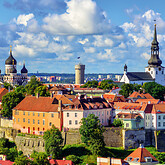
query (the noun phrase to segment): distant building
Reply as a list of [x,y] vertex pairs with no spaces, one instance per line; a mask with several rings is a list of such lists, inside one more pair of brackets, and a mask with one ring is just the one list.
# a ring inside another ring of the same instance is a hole
[[164,67],[160,65],[162,64],[162,62],[159,57],[159,42],[157,41],[156,24],[155,26],[154,33],[154,37],[151,46],[151,57],[148,61],[149,66],[145,67],[145,72],[127,72],[127,65],[124,66],[124,74],[121,79],[120,82],[131,83],[131,84],[135,84],[135,83],[143,85],[143,83],[148,82],[152,82],[154,81],[159,84],[164,85],[165,85]]
[[111,79],[112,77],[112,75],[107,75],[107,79]]
[[14,86],[15,85],[26,85],[27,83],[27,75],[28,71],[25,66],[25,62],[23,65],[23,68],[21,70],[21,74],[17,74],[17,68],[16,70],[17,62],[13,56],[12,53],[12,49],[10,45],[10,56],[6,59],[5,64],[5,74],[3,75],[1,75],[1,69],[0,72],[0,80],[3,84],[5,82],[9,83]]
[[84,75],[85,69],[85,65],[79,63],[78,65],[75,65],[75,84],[84,84]]
[[103,75],[98,75],[98,79],[102,79],[103,77]]

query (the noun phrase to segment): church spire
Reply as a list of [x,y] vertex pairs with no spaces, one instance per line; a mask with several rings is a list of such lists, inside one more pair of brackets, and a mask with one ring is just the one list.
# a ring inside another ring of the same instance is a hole
[[153,40],[151,44],[151,57],[148,62],[149,65],[152,66],[161,66],[162,62],[159,57],[159,42],[157,40],[156,23],[154,26],[155,26],[154,29],[154,35]]

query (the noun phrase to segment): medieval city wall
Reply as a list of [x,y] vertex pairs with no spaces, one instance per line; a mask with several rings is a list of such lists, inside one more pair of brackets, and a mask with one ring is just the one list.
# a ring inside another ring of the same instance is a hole
[[13,125],[13,120],[8,119],[0,118],[0,127],[8,127],[6,128],[11,127],[12,129]]
[[15,139],[17,135],[18,131],[12,128],[2,127],[0,127],[0,138],[5,137],[3,138],[7,138],[11,141],[15,141]]

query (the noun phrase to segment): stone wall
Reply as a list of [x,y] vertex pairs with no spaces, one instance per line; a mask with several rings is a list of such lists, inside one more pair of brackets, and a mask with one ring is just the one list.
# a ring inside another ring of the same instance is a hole
[[106,146],[111,147],[121,147],[123,146],[122,142],[123,144],[122,137],[122,129],[120,128],[107,127],[105,132],[104,133],[104,139]]
[[144,146],[145,142],[145,130],[124,130],[122,131],[123,133],[123,148],[126,149],[135,148],[139,147],[140,144],[143,144]]
[[158,151],[161,152],[165,152],[165,130],[161,130],[159,131],[154,131],[155,137],[156,146],[155,146]]
[[13,120],[8,119],[0,118],[0,127],[4,127],[8,128],[9,127],[13,128]]
[[150,130],[145,130],[145,146],[155,146],[155,138],[154,131]]
[[5,137],[3,138],[7,138],[11,141],[15,141],[15,139],[17,135],[17,130],[16,130],[12,128],[10,128],[0,127],[0,138]]
[[37,138],[32,138],[20,136],[17,136],[15,140],[15,141],[18,151],[22,151],[23,153],[23,154],[27,155],[32,153],[34,150],[38,152],[45,152],[45,143],[42,137],[40,138],[41,137]]

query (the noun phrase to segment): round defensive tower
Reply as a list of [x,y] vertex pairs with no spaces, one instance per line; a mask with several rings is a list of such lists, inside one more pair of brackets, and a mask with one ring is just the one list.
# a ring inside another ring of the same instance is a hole
[[84,77],[85,69],[85,65],[79,63],[78,65],[75,65],[75,84],[84,84]]

